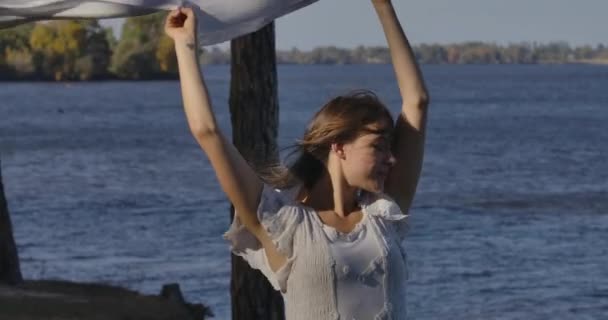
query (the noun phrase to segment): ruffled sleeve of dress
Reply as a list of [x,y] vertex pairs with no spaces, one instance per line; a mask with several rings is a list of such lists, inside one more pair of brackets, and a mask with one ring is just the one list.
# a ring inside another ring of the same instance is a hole
[[292,198],[292,190],[281,191],[265,184],[262,191],[257,211],[257,217],[280,253],[287,257],[287,261],[280,269],[275,272],[271,269],[264,249],[256,237],[243,226],[236,215],[231,226],[224,235],[225,239],[229,241],[232,253],[241,257],[253,268],[261,271],[276,291],[287,292],[287,281],[295,258],[294,245],[294,235],[298,226],[302,220],[302,211],[296,206],[290,205]]
[[368,204],[367,207],[367,211],[371,214],[382,218],[389,234],[394,237],[398,244],[402,255],[405,260],[407,256],[404,245],[404,241],[409,229],[408,214],[403,213],[397,203],[389,196],[383,193],[379,193],[375,194],[370,194],[366,195]]

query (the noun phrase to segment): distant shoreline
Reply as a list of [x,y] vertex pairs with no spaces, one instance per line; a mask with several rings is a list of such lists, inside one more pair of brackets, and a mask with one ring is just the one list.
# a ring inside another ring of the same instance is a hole
[[[117,80],[165,80],[178,78],[178,73],[173,41],[163,32],[164,14],[154,14],[126,19],[124,27],[134,32],[123,33],[118,40],[111,31],[100,26],[97,20],[75,21],[55,21],[45,24],[24,24],[9,30],[0,30],[0,81],[74,81]],[[608,65],[608,45],[604,44],[576,46],[560,41],[546,43],[526,42],[503,44],[488,42],[471,41],[451,44],[423,43],[411,47],[420,65],[461,65],[568,64]],[[309,65],[347,65],[388,64],[392,62],[390,51],[386,46],[360,46],[345,48],[330,45],[304,50],[295,47],[287,50],[276,50],[276,64]],[[200,65],[225,65],[231,63],[231,49],[217,46],[200,48]],[[64,43],[70,42],[74,45],[66,49]],[[77,34],[86,34],[86,37],[76,37]]]
[[588,59],[586,60],[581,60],[574,62],[568,64],[579,64],[598,65],[608,65],[608,59]]
[[[125,82],[160,81],[170,81],[179,80],[179,76],[177,75],[165,75],[136,79],[114,77],[110,76],[101,78],[84,80],[71,80],[59,81],[51,79],[43,79],[36,77],[4,78],[0,77],[0,83],[15,82],[48,83],[71,83],[104,82]],[[424,66],[516,66],[547,65],[578,65],[601,66],[608,66],[608,60],[575,60],[577,61],[561,62],[557,61],[553,62],[521,63],[504,63],[500,64],[496,63],[473,63],[463,64],[451,63],[421,64]],[[329,64],[315,63],[311,64],[285,63],[277,63],[278,66],[338,66],[389,65],[386,63],[359,63],[345,64],[335,63]],[[209,64],[203,65],[203,67],[216,66],[228,66],[230,65],[222,62],[217,64]]]

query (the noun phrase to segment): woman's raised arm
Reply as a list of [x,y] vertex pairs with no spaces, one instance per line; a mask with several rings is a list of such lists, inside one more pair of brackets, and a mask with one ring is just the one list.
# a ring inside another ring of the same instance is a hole
[[196,30],[196,18],[192,10],[188,8],[179,8],[168,15],[165,26],[166,33],[174,40],[178,64],[184,107],[190,129],[199,144],[207,155],[220,183],[221,187],[235,208],[239,220],[260,242],[265,250],[271,269],[276,271],[287,262],[287,257],[279,252],[266,231],[262,226],[257,216],[257,208],[259,204],[263,185],[262,181],[241,155],[232,143],[223,136],[216,122],[210,101],[208,91],[201,73],[198,58],[198,50]]
[[412,49],[396,15],[394,8],[390,0],[371,0],[381,23],[389,46],[391,57],[402,99],[402,110],[397,118],[393,149],[394,156],[397,160],[385,184],[385,192],[393,197],[404,212],[408,211],[414,196],[422,167],[427,110],[429,102],[429,96],[423,78]]
[[207,88],[200,70],[196,30],[196,18],[191,8],[180,8],[168,14],[165,25],[165,32],[174,40],[179,70],[181,89],[184,107],[189,127],[193,135],[208,157],[222,188],[235,208],[241,223],[248,229],[254,233],[259,230],[260,223],[257,217],[256,212],[262,188],[262,181],[236,149],[221,133],[214,116]]

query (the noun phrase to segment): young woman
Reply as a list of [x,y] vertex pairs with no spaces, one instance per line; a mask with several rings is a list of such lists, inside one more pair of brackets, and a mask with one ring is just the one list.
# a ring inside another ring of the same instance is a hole
[[298,157],[282,172],[264,180],[255,173],[234,147],[221,133],[214,117],[207,89],[200,72],[196,53],[197,41],[195,16],[190,9],[182,8],[170,13],[166,22],[166,33],[175,40],[184,106],[190,129],[212,164],[221,186],[236,210],[235,221],[224,237],[231,242],[231,252],[243,257],[254,268],[261,270],[275,288],[284,295],[287,319],[404,319],[406,312],[405,300],[406,256],[402,244],[406,227],[406,214],[414,196],[422,164],[428,94],[420,70],[390,0],[371,0],[387,38],[403,104],[396,122],[383,104],[370,91],[361,91],[332,99],[314,116],[304,136],[297,144]]

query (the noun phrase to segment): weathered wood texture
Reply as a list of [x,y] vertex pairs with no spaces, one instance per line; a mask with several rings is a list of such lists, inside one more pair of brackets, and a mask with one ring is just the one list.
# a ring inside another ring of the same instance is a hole
[[17,250],[13,235],[11,221],[2,181],[1,162],[0,165],[0,283],[13,285],[21,283],[23,281],[21,273]]
[[[274,23],[272,23],[254,33],[237,38],[231,42],[232,63],[231,68],[230,109],[234,144],[240,152],[254,168],[258,169],[271,162],[275,162],[278,156],[277,147],[278,117],[277,75],[276,64]],[[251,269],[245,261],[239,257],[233,256],[232,261],[231,294],[232,300],[232,320],[277,320],[284,319],[284,307],[282,298],[279,292],[275,291],[259,271]]]

